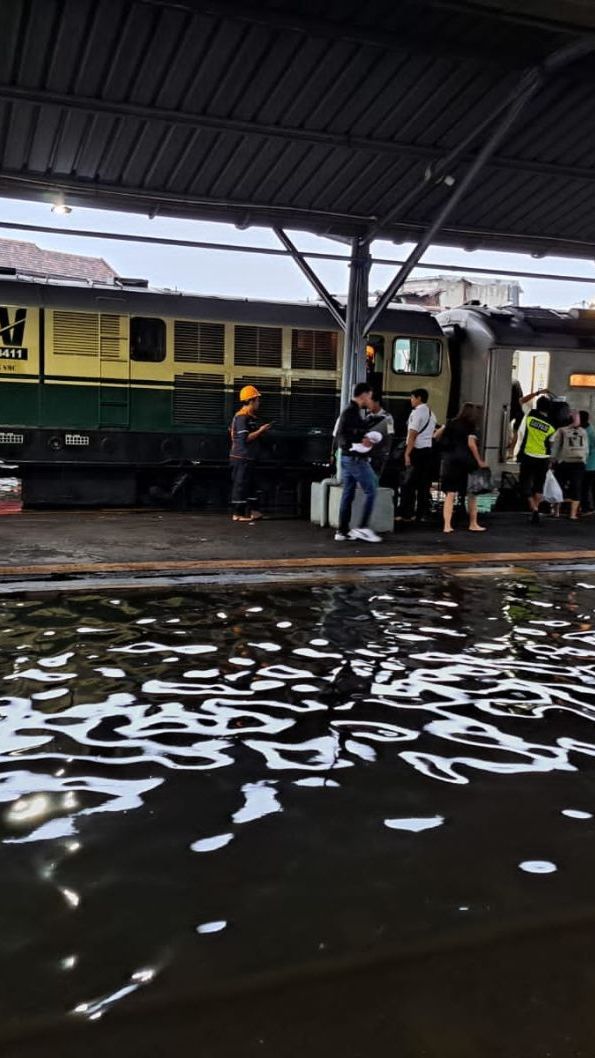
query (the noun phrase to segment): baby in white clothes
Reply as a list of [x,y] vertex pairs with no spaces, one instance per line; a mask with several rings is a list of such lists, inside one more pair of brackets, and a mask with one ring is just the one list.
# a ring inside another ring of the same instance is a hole
[[370,449],[380,442],[382,441],[382,433],[371,429],[364,437],[361,442],[351,444],[350,451],[360,454],[364,454],[368,453]]

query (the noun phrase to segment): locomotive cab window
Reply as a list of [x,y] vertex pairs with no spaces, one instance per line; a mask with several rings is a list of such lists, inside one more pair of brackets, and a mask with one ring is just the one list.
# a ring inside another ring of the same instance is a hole
[[160,318],[133,317],[130,321],[130,357],[132,361],[158,363],[164,361],[166,354],[166,331],[165,322]]
[[441,367],[441,342],[437,339],[413,337],[396,337],[393,343],[393,372],[400,374],[407,374],[425,376],[439,375]]

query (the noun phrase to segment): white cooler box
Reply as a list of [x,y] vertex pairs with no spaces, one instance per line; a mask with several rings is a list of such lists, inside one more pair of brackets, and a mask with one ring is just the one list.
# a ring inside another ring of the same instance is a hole
[[[310,521],[318,525],[321,525],[322,503],[323,487],[321,483],[317,482],[311,483]],[[326,512],[325,512],[324,524],[326,524]]]
[[[386,488],[378,488],[375,503],[369,527],[380,533],[394,530],[394,490]],[[328,520],[331,527],[337,528],[339,523],[339,512],[342,493],[342,486],[336,485],[330,487]],[[364,502],[364,496],[362,490],[358,487],[354,498],[350,528],[359,526]]]

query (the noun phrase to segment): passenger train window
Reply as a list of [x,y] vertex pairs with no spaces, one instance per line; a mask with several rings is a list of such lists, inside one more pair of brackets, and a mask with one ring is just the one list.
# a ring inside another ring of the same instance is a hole
[[165,322],[158,318],[134,317],[130,321],[130,357],[133,361],[157,363],[162,362],[166,355],[166,331]]
[[438,375],[441,367],[441,345],[440,340],[414,337],[399,337],[394,339],[393,346],[393,372],[398,373],[426,376]]
[[595,374],[589,373],[574,373],[569,375],[569,384],[571,387],[584,388],[595,388]]

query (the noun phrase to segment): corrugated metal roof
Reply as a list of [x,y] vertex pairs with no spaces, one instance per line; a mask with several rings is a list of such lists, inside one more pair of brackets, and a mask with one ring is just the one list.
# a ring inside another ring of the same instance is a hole
[[[595,16],[578,0],[562,5],[546,0],[366,0],[328,0],[275,0],[254,6],[217,0],[2,0],[0,28],[4,59],[0,81],[0,194],[50,200],[61,192],[73,203],[252,224],[276,224],[339,235],[363,233],[416,187],[420,192],[382,229],[385,236],[404,241],[419,234],[449,193],[447,186],[422,186],[427,164],[441,159],[488,116],[518,82],[524,70],[595,29]],[[550,76],[439,236],[446,243],[595,256],[595,149],[592,96],[595,79],[592,59],[583,59]],[[452,169],[455,179],[468,162],[468,153]]]

